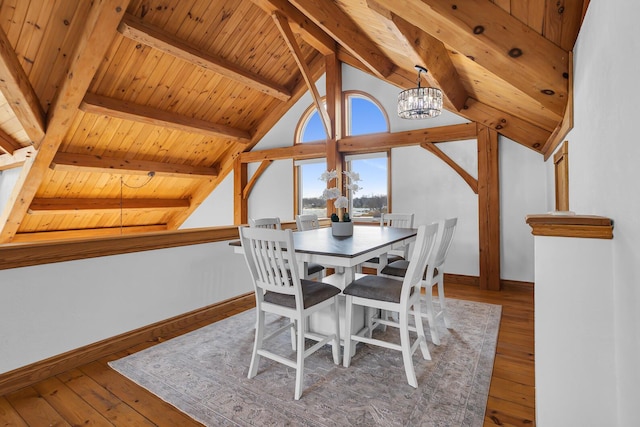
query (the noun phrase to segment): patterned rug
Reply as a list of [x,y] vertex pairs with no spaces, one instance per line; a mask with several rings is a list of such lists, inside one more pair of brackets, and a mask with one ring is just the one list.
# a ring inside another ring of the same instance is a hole
[[[195,419],[208,426],[284,425],[297,426],[482,426],[492,371],[502,306],[451,299],[447,299],[453,328],[448,330],[440,323],[441,346],[431,344],[428,329],[427,334],[432,361],[424,361],[418,349],[413,358],[419,386],[416,390],[407,384],[400,352],[360,343],[348,369],[333,364],[330,346],[326,346],[305,360],[304,388],[301,400],[294,401],[295,370],[262,357],[257,377],[247,378],[254,336],[255,310],[250,310],[110,363],[111,367]],[[292,355],[289,333],[285,333],[271,341],[282,355]],[[275,328],[284,321],[276,317],[267,317],[269,327]],[[389,328],[376,334],[391,334],[399,340],[397,329]]]

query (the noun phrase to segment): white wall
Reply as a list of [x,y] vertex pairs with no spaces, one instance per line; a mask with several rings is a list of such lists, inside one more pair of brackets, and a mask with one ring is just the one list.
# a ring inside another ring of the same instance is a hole
[[[575,102],[574,128],[566,138],[569,142],[569,181],[570,209],[580,214],[592,214],[610,217],[614,220],[614,239],[610,241],[611,271],[604,281],[580,277],[580,296],[589,305],[599,304],[604,310],[605,336],[588,333],[586,325],[582,343],[598,346],[609,344],[612,356],[599,365],[599,369],[610,373],[616,380],[611,392],[618,406],[613,412],[606,405],[601,409],[608,412],[607,425],[629,426],[637,424],[637,407],[640,394],[640,370],[636,367],[640,350],[640,247],[640,222],[638,218],[640,207],[637,167],[640,156],[637,126],[637,101],[640,97],[637,75],[640,65],[636,53],[640,51],[640,36],[637,31],[637,18],[640,14],[640,2],[632,0],[591,1],[574,53],[574,98]],[[577,397],[585,397],[583,407],[595,406],[601,408],[601,402],[588,398],[590,391],[576,388]],[[585,359],[577,358],[573,361],[586,377],[593,375],[586,354]],[[536,362],[536,373],[545,372],[548,367]],[[576,312],[586,321],[593,313]],[[576,301],[567,297],[567,306],[570,311]],[[561,324],[556,333],[565,335]],[[545,308],[540,306],[536,296],[536,310]],[[607,386],[596,382],[589,387]],[[610,336],[614,338],[614,343],[606,343]],[[574,252],[574,257],[579,260],[580,252]],[[554,167],[549,161],[548,169]]]
[[[397,212],[406,211],[416,212],[417,223],[428,223],[444,217],[458,216],[459,220],[457,232],[448,257],[446,271],[450,273],[478,276],[479,272],[478,223],[477,197],[466,183],[449,167],[430,153],[418,147],[405,147],[392,150],[392,209]],[[534,282],[533,238],[524,220],[525,214],[547,212],[545,183],[546,173],[542,156],[501,136],[500,145],[502,256],[502,279]],[[293,220],[293,163],[289,160],[273,162],[257,182],[248,201],[248,217],[278,216],[283,220]],[[446,110],[438,117],[427,120],[403,120],[396,113],[399,88],[343,64],[343,90],[358,90],[370,94],[386,109],[392,132],[463,123],[468,121]],[[265,136],[253,150],[292,146],[296,127],[303,113],[312,103],[312,97],[307,92]],[[438,144],[440,148],[473,176],[477,178],[477,148],[474,140]],[[223,201],[217,195],[212,195],[216,201],[203,203],[194,215],[203,220],[216,214],[202,212],[219,208],[223,202],[233,205],[232,188],[229,198]],[[321,97],[326,92],[324,76],[315,83]],[[255,163],[248,166],[249,178],[255,171],[260,163]],[[207,222],[197,221],[194,226],[208,226]],[[214,222],[209,225],[222,225]]]
[[7,201],[11,194],[14,188],[20,173],[21,168],[16,168],[0,171],[0,215],[5,207]]
[[25,365],[224,300],[254,290],[243,256],[233,253],[227,242],[213,243],[42,265],[0,271],[0,374]]

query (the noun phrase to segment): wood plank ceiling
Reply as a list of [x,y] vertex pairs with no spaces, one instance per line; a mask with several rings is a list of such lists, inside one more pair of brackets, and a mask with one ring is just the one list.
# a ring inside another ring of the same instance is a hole
[[536,2],[517,0],[328,0],[324,2],[309,0],[95,0],[1,0],[0,5],[0,170],[21,167],[15,188],[0,216],[0,243],[177,229],[232,169],[235,157],[251,148],[308,89],[307,80],[316,80],[324,71],[327,54],[402,88],[415,86],[415,63],[428,67],[427,81],[443,90],[446,108],[472,121],[479,122],[541,154],[547,156],[567,123],[564,117],[570,93],[570,55],[589,0],[547,0]]

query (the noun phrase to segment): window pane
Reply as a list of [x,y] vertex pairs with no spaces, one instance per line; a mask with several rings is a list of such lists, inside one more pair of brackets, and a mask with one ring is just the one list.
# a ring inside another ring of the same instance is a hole
[[327,218],[326,200],[322,199],[323,190],[326,188],[326,183],[318,178],[326,171],[326,163],[323,161],[316,163],[307,163],[299,165],[300,192],[301,206],[299,210],[301,214],[309,214],[314,213],[320,218]]
[[358,135],[382,132],[388,131],[386,118],[375,103],[367,99],[356,96],[349,97],[351,110],[349,116],[351,119],[349,125],[350,130],[349,135]]
[[327,136],[323,125],[317,110],[315,110],[310,116],[303,128],[301,135],[301,140],[298,142],[306,142],[326,140]]
[[387,157],[360,159],[350,161],[348,166],[351,171],[359,173],[361,181],[358,183],[361,188],[353,197],[351,203],[352,206],[350,215],[355,218],[379,218],[381,213],[387,212],[388,201],[387,200],[387,165],[388,167]]

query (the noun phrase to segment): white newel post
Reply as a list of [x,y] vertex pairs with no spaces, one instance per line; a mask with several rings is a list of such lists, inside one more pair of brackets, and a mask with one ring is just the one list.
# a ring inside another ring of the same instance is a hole
[[538,426],[582,425],[587,426],[611,425],[616,413],[615,373],[612,260],[612,222],[608,218],[585,216],[560,217],[553,215],[537,215],[526,217],[535,237],[535,360],[536,420]]

